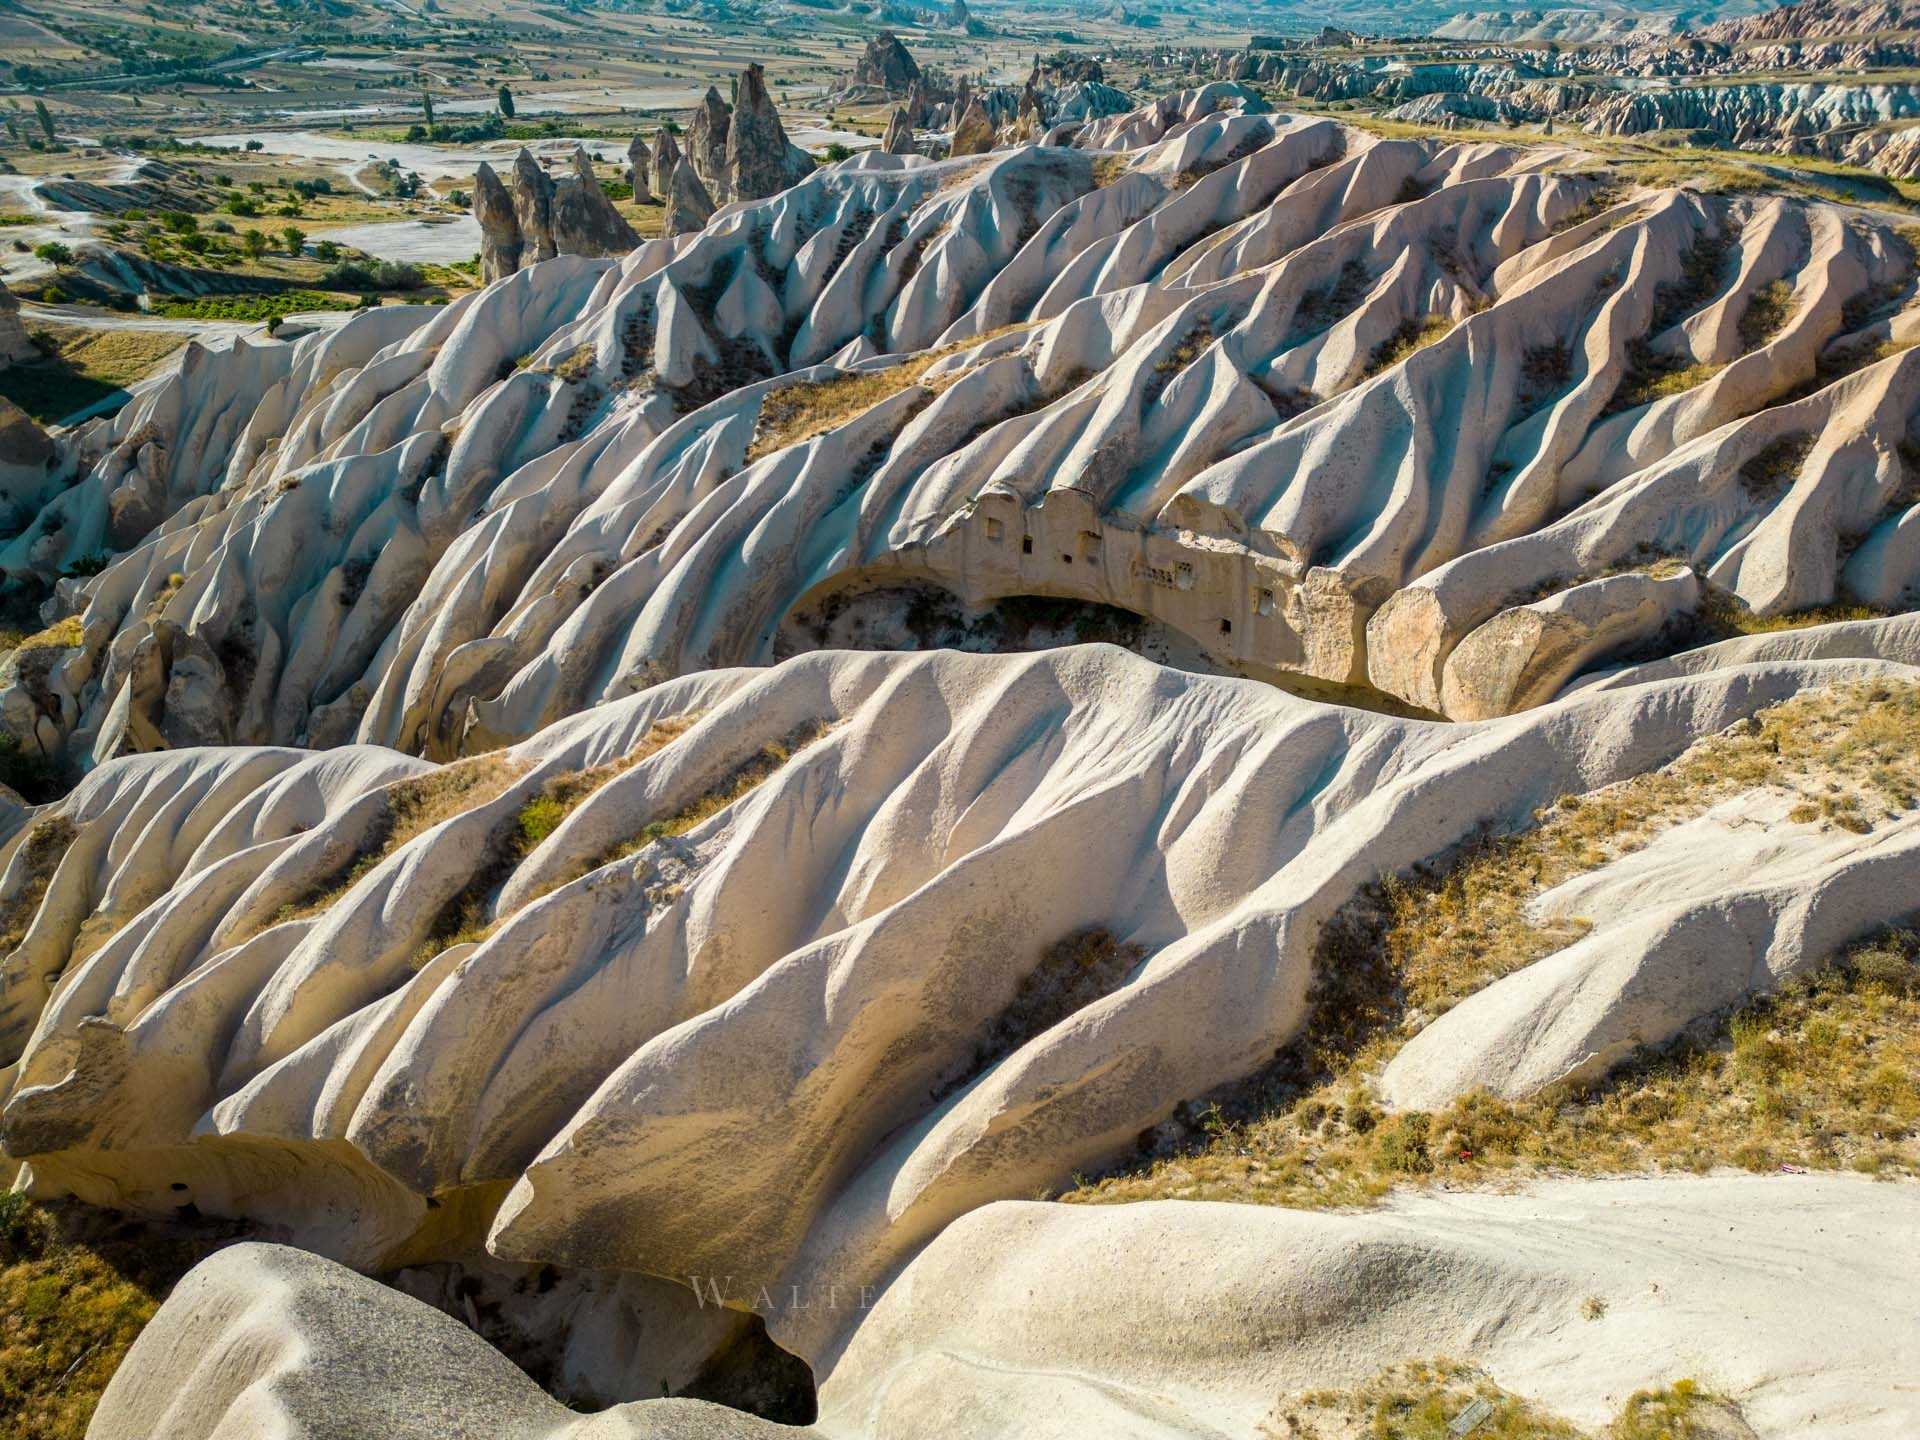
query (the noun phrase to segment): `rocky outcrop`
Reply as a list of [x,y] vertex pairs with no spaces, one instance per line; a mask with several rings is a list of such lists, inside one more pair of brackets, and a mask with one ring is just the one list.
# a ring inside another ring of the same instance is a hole
[[716,204],[726,204],[732,197],[728,172],[729,136],[733,121],[733,110],[715,88],[710,86],[699,104],[689,115],[686,128],[685,155],[708,193]]
[[664,200],[668,196],[674,172],[683,157],[683,153],[673,131],[664,127],[655,133],[651,174],[653,190]]
[[624,255],[639,243],[638,237],[605,194],[584,145],[576,147],[571,160],[572,173],[556,182],[552,203],[555,252],[595,257]]
[[773,195],[802,181],[816,169],[811,157],[789,141],[774,103],[766,90],[763,68],[756,64],[743,69],[736,85],[736,102],[729,129],[724,162],[727,198],[734,200],[754,200]]
[[552,208],[554,184],[542,167],[524,147],[517,154],[513,165],[512,194],[515,218],[522,244],[521,263],[526,265],[553,258],[558,253],[553,232]]
[[0,502],[16,512],[39,508],[54,485],[62,458],[59,448],[40,425],[11,400],[0,396]]
[[1821,136],[1837,128],[1920,117],[1920,86],[1905,84],[1874,85],[1803,83],[1703,86],[1644,91],[1596,100],[1577,117],[1587,133],[1628,136],[1668,129],[1708,129],[1736,146]]
[[869,42],[851,77],[852,84],[871,87],[893,95],[905,95],[911,86],[921,79],[920,67],[896,35],[889,31],[883,31]]
[[[132,657],[165,619],[248,661],[245,693],[194,672],[177,697],[224,707],[235,739],[267,744],[363,739],[443,755],[518,739],[635,682],[769,659],[838,636],[829,616],[889,574],[956,596],[962,630],[1008,594],[1043,593],[1117,607],[1180,637],[1204,662],[1286,683],[1302,675],[1438,713],[1484,714],[1537,703],[1618,658],[1650,659],[1718,636],[1719,614],[1790,615],[1849,595],[1897,609],[1920,573],[1897,446],[1920,379],[1908,318],[1876,305],[1912,278],[1912,259],[1887,230],[1802,201],[1612,190],[1570,150],[1543,172],[1538,150],[1365,138],[1329,120],[1271,118],[1225,84],[1082,126],[1073,143],[936,162],[871,153],[821,171],[696,236],[706,205],[683,183],[674,243],[647,246],[615,271],[586,261],[455,303],[362,375],[290,380],[256,436],[202,391],[223,372],[201,368],[155,395],[162,434],[212,432],[196,451],[172,444],[155,513],[228,494],[76,588],[89,664],[18,700],[27,733],[97,761],[166,730],[167,683],[133,683]],[[0,565],[57,569],[109,545],[115,492],[145,447],[115,425],[0,552]],[[779,392],[825,363],[860,371],[886,402],[821,434],[787,429]],[[1641,603],[1685,588],[1609,578],[1671,564],[1693,573],[1699,609]],[[740,479],[724,510],[692,502],[721,471]],[[949,346],[924,374],[886,357]],[[636,562],[635,528],[667,548]],[[168,645],[141,662],[164,676]]]
[[[593,172],[487,187],[501,276],[443,306],[376,306],[325,335],[184,351],[178,372],[53,443],[52,464],[0,513],[0,570],[57,581],[41,633],[0,661],[0,727],[81,778],[47,807],[0,806],[0,1141],[30,1195],[150,1216],[226,1216],[314,1254],[239,1248],[184,1283],[98,1410],[96,1440],[198,1440],[242,1434],[767,1435],[766,1427],[687,1402],[743,1348],[819,1385],[818,1435],[1283,1435],[1298,1395],[1449,1353],[1595,1434],[1637,1388],[1707,1373],[1726,1432],[1908,1434],[1913,1185],[1851,1177],[1686,1175],[1399,1197],[1371,1214],[1027,1204],[1095,1167],[1155,1163],[1170,1192],[1222,1086],[1286,1096],[1285,1059],[1395,991],[1400,894],[1446,918],[1460,861],[1572,837],[1573,873],[1492,891],[1537,950],[1472,971],[1444,1004],[1380,1013],[1397,1052],[1340,1092],[1341,1119],[1287,1102],[1285,1125],[1344,1124],[1382,1168],[1452,1182],[1453,1125],[1416,1107],[1530,1105],[1803,979],[1910,914],[1920,857],[1905,738],[1920,710],[1920,328],[1915,255],[1887,217],[1799,198],[1644,185],[1575,148],[1383,138],[1219,82],[979,155],[856,155],[718,218],[689,158],[672,149],[670,238],[504,270],[506,251],[592,227]],[[574,1401],[627,1402],[589,1418],[549,1400],[466,1332],[314,1257],[324,1255],[460,1314]],[[1888,1066],[1854,1141],[1911,1169],[1910,1098]],[[970,120],[1035,128],[1046,77],[967,97]],[[1886,616],[1727,639],[1843,601]],[[759,128],[750,74],[730,138]],[[1765,1034],[1734,1030],[1739,1083]]]
[[1801,0],[1797,3],[1717,22],[1702,29],[1702,36],[1726,45],[1753,46],[1766,41],[1876,35],[1920,29],[1920,7],[1907,0]]
[[510,192],[484,161],[475,174],[472,209],[481,230],[481,278],[490,283],[523,267],[561,254],[599,257],[625,254],[639,243],[638,237],[604,194],[584,147],[576,147],[570,163],[571,172],[554,182],[524,148],[516,158]]
[[[225,1249],[193,1271],[174,1293],[176,1304],[142,1332],[138,1358],[115,1376],[88,1431],[90,1440],[216,1440],[237,1435],[338,1436],[345,1440],[446,1440],[452,1436],[485,1436],[487,1440],[817,1440],[817,1431],[771,1423],[704,1400],[659,1400],[585,1417],[552,1398],[462,1320],[302,1250],[250,1242]],[[664,1322],[634,1345],[632,1317],[608,1318],[609,1329],[627,1328],[621,1343],[655,1362]]]
[[907,117],[907,111],[902,107],[896,107],[892,113],[882,140],[882,148],[886,153],[899,155],[918,154],[918,149],[914,138],[913,127]]
[[662,197],[666,208],[665,235],[675,237],[694,233],[703,228],[716,209],[715,202],[688,160],[683,155],[677,163]]
[[20,318],[19,299],[0,281],[0,368],[19,362],[38,358],[40,352],[29,337]]
[[42,206],[54,211],[80,211],[119,216],[130,210],[205,212],[220,203],[221,197],[193,167],[150,158],[140,162],[126,179],[106,180],[51,175],[33,182],[33,198]]
[[654,167],[653,155],[644,137],[636,135],[629,145],[627,161],[627,178],[635,200],[641,202],[652,201],[651,183]]
[[[36,916],[5,963],[0,1142],[30,1165],[30,1190],[149,1211],[239,1215],[369,1272],[420,1262],[552,1268],[554,1285],[622,1274],[664,1282],[643,1309],[646,1351],[610,1346],[588,1374],[611,1399],[657,1394],[656,1347],[700,1324],[688,1277],[713,1277],[822,1377],[823,1414],[871,1415],[887,1376],[941,1348],[925,1331],[970,1293],[945,1267],[1018,1246],[943,1247],[942,1232],[995,1200],[1021,1199],[1123,1151],[1185,1101],[1260,1067],[1305,1022],[1322,932],[1370,887],[1554,802],[1641,775],[1779,701],[1849,680],[1914,685],[1914,672],[1879,662],[1778,662],[1596,692],[1500,721],[1448,727],[1307,701],[1246,680],[1165,669],[1106,644],[1015,654],[827,652],[692,675],[578,713],[514,746],[441,767],[378,746],[187,748],[104,763],[8,848],[0,893]],[[1776,985],[1903,913],[1920,868],[1920,817],[1903,810],[1834,836],[1781,816],[1742,842],[1760,870],[1679,825],[1554,913],[1598,914],[1610,929],[1481,991],[1525,990],[1525,1000],[1456,1024],[1474,999],[1429,1023],[1440,1064],[1539,1081],[1589,1033],[1611,1055],[1631,1028],[1655,1037],[1724,1008],[1730,989]],[[1522,1300],[1511,1325],[1488,1325],[1479,1300],[1431,1341],[1553,1331],[1523,1317],[1544,1297],[1509,1269],[1473,1282]],[[1122,1285],[1092,1255],[1166,1257],[1139,1235],[1083,1245],[1089,1293]],[[861,1306],[811,1303],[829,1287],[892,1297],[901,1329]],[[1269,1388],[1286,1365],[1248,1380],[1239,1344],[1206,1386]],[[1576,963],[1598,980],[1642,974],[1604,1008],[1595,982],[1562,1007]],[[1299,1311],[1302,1268],[1247,1260]],[[1377,1307],[1379,1292],[1339,1266],[1325,1294]],[[1706,962],[1681,942],[1702,925],[1741,929]],[[1816,904],[1792,906],[1782,875],[1817,872]],[[1459,1284],[1502,1245],[1489,1236],[1457,1256]],[[991,1317],[953,1342],[991,1355]],[[1309,1338],[1283,1353],[1308,1366],[1328,1352]],[[909,1265],[945,1278],[890,1291]],[[1391,1219],[1341,1219],[1358,1242]],[[1745,1313],[1722,1343],[1756,1344]],[[1437,1313],[1421,1278],[1409,1313]]]
[[992,151],[996,142],[995,129],[982,106],[978,95],[970,98],[967,106],[955,124],[949,147],[949,155],[954,158],[984,154]]
[[514,198],[487,162],[481,161],[474,178],[472,210],[481,232],[480,253],[481,280],[490,283],[519,269],[524,242]]
[[1448,17],[1431,31],[1436,38],[1466,41],[1581,45],[1628,40],[1647,34],[1670,34],[1679,27],[1670,18],[1611,10],[1560,8],[1507,11],[1467,11]]
[[900,108],[905,112],[909,125],[917,127],[931,123],[933,103],[923,82],[917,78],[910,85]]

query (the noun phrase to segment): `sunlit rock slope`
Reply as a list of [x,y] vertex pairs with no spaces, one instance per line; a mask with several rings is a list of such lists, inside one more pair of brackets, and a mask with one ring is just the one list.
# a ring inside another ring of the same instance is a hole
[[1913,249],[1891,228],[1838,206],[1626,188],[1578,150],[1386,140],[1324,120],[1269,115],[1236,86],[1218,84],[1014,148],[948,162],[868,153],[620,260],[554,259],[444,308],[386,307],[323,336],[192,358],[177,381],[72,437],[0,558],[15,577],[112,557],[100,574],[62,582],[49,613],[74,612],[59,646],[4,673],[0,721],[27,743],[85,764],[162,745],[378,743],[440,758],[521,740],[560,717],[674,676],[848,640],[844,614],[975,646],[993,601],[1038,595],[1115,605],[1177,638],[1190,663],[1457,717],[1496,715],[1549,699],[1582,670],[1679,651],[1825,604],[1904,610],[1914,584]]

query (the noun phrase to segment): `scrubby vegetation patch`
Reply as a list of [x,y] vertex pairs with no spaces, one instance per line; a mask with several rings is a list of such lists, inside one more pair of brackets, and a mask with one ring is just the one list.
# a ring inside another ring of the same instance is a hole
[[1435,866],[1373,888],[1334,919],[1322,937],[1306,1030],[1257,1076],[1190,1104],[1111,1174],[1078,1182],[1064,1199],[1089,1202],[1188,1197],[1316,1207],[1369,1204],[1398,1184],[1483,1183],[1531,1174],[1798,1167],[1920,1175],[1920,975],[1920,939],[1901,931],[1858,946],[1815,975],[1697,1028],[1669,1049],[1645,1051],[1589,1087],[1556,1087],[1519,1102],[1470,1093],[1441,1113],[1386,1113],[1371,1081],[1412,1034],[1489,983],[1548,956],[1586,932],[1582,922],[1535,923],[1528,902],[1564,880],[1593,871],[1730,796],[1765,787],[1798,799],[1797,820],[1868,832],[1920,803],[1920,683],[1866,682],[1802,695],[1698,743],[1665,769],[1547,807],[1519,834],[1481,836]]

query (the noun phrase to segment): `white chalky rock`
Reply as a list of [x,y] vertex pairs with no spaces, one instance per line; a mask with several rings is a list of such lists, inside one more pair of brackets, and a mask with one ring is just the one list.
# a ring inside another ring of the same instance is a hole
[[[821,1284],[879,1285],[949,1222],[986,1201],[1026,1195],[1115,1155],[1185,1100],[1252,1071],[1300,1026],[1321,925],[1377,877],[1435,857],[1476,831],[1664,763],[1693,741],[1812,684],[1905,669],[1867,660],[1758,665],[1587,695],[1481,725],[1407,721],[1295,699],[1259,683],[1162,669],[1108,645],[1013,656],[813,653],[770,670],[714,670],[597,707],[467,765],[494,782],[414,839],[383,849],[392,780],[456,775],[390,751],[190,750],[107,763],[17,842],[0,891],[36,899],[26,940],[9,959],[0,1142],[29,1165],[34,1191],[126,1207],[246,1215],[363,1268],[478,1258],[657,1276],[732,1275],[757,1296],[776,1342],[815,1362],[842,1343],[848,1317],[790,1301]],[[1604,967],[1580,983],[1582,1032],[1517,1019],[1499,1061],[1521,1077],[1559,1073],[1567,1044],[1689,1023],[1896,917],[1920,863],[1892,832],[1830,856],[1792,847],[1782,860],[1823,887],[1817,926],[1775,908],[1769,966],[1643,998]],[[531,846],[517,843],[526,806],[581,771],[620,760],[662,723],[693,724],[604,783]],[[1068,985],[1043,969],[1050,945],[1092,927],[1108,931],[1130,959]],[[1578,945],[1504,983],[1538,1008],[1537,981],[1583,963]],[[1617,898],[1609,908],[1623,935],[1655,934],[1662,909]],[[1734,882],[1697,846],[1673,859],[1706,867],[1704,908]],[[44,825],[74,825],[48,877]],[[732,794],[751,765],[764,780],[715,812],[703,796]],[[700,819],[647,843],[650,826],[684,812]]]
[[1085,1208],[1013,1202],[987,1206],[949,1227],[882,1295],[844,1300],[861,1317],[851,1342],[826,1374],[815,1426],[784,1427],[697,1402],[652,1399],[581,1417],[563,1409],[457,1322],[311,1255],[257,1243],[233,1247],[200,1264],[142,1334],[100,1403],[89,1440],[237,1440],[258,1435],[370,1435],[417,1440],[472,1433],[505,1440],[866,1440],[935,1433],[961,1440],[1247,1435],[1282,1426],[1292,1395],[1361,1387],[1385,1368],[1442,1354],[1481,1367],[1502,1387],[1588,1428],[1607,1425],[1633,1392],[1693,1378],[1736,1403],[1748,1429],[1718,1433],[1898,1440],[1920,1423],[1905,1367],[1917,1335],[1907,1296],[1920,1279],[1909,1237],[1920,1220],[1920,1190],[1853,1177],[1739,1177],[1556,1181],[1519,1194],[1433,1194],[1403,1199],[1363,1216],[1181,1201]]
[[[1531,703],[1669,632],[1607,576],[1673,558],[1731,603],[1771,616],[1852,596],[1893,609],[1920,583],[1906,424],[1920,363],[1910,349],[1860,364],[1916,327],[1876,301],[1910,278],[1911,259],[1889,231],[1820,203],[1611,189],[1577,151],[1379,140],[1323,118],[1274,116],[1223,83],[1079,128],[1069,145],[1029,145],[943,162],[868,152],[767,199],[728,205],[699,234],[648,242],[617,262],[561,256],[442,309],[384,306],[323,337],[203,356],[117,417],[79,435],[79,477],[0,550],[0,563],[41,568],[124,551],[82,583],[86,677],[50,676],[47,693],[0,701],[0,718],[21,737],[95,762],[174,734],[261,744],[375,742],[442,757],[505,740],[656,679],[715,665],[762,663],[807,642],[795,618],[877,586],[934,586],[977,608],[1005,595],[1050,594],[1118,606],[1174,631],[1220,670],[1362,687],[1424,710],[1470,715]],[[782,385],[832,378],[814,365],[882,372],[929,345],[955,346],[868,411],[852,405],[817,436],[776,444],[761,403]],[[1541,639],[1537,655],[1500,621],[1510,681],[1446,690],[1450,656],[1517,600],[1578,593],[1584,642]]]

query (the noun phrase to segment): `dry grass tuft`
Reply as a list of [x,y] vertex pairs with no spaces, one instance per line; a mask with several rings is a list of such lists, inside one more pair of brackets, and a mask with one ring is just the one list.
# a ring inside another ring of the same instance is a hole
[[1297,340],[1324,331],[1351,312],[1367,293],[1373,282],[1366,268],[1359,261],[1347,261],[1332,284],[1304,293],[1296,309],[1290,339]]
[[[1607,1432],[1607,1440],[1716,1440],[1733,1432],[1718,1420],[1738,1417],[1738,1412],[1726,1401],[1702,1391],[1694,1380],[1680,1379],[1667,1388],[1635,1392]],[[1745,1424],[1739,1426],[1740,1433],[1748,1433]]]
[[1628,362],[1621,382],[1603,410],[1604,415],[1616,414],[1654,401],[1683,393],[1705,383],[1725,367],[1719,364],[1704,362],[1688,364],[1657,355],[1642,341],[1629,342]]
[[[964,340],[918,354],[899,364],[887,368],[843,373],[825,380],[801,382],[782,386],[763,397],[754,435],[746,454],[747,463],[813,438],[843,424],[917,383],[935,363],[949,356],[1030,326],[1022,322],[997,327]],[[956,373],[931,383],[927,389],[935,394],[959,377]]]
[[1215,337],[1210,323],[1203,319],[1192,327],[1164,358],[1156,363],[1143,388],[1142,403],[1149,406],[1157,402],[1160,396],[1176,376],[1190,366],[1213,342]]
[[827,380],[802,382],[782,387],[764,396],[754,438],[746,454],[748,463],[785,448],[805,442],[854,418],[917,383],[935,359],[930,353],[889,368],[843,374]]
[[953,1093],[1040,1034],[1119,987],[1147,955],[1142,947],[1121,943],[1106,929],[1092,928],[1072,933],[1044,949],[1037,964],[1023,977],[1011,1003],[985,1027],[971,1059],[933,1088],[936,1100]]
[[375,838],[340,875],[281,908],[273,920],[275,924],[323,913],[402,846],[445,820],[485,804],[501,795],[530,767],[524,762],[512,761],[501,755],[487,755],[448,764],[430,773],[394,783],[386,789],[386,817],[375,829]]
[[144,612],[144,617],[149,624],[157,622],[167,605],[185,584],[185,576],[178,571],[166,577],[150,599]]
[[[1364,1385],[1350,1390],[1323,1389],[1303,1392],[1282,1401],[1260,1428],[1264,1440],[1457,1440],[1456,1420],[1478,1400],[1489,1408],[1470,1432],[1478,1440],[1580,1440],[1589,1433],[1500,1388],[1486,1374],[1448,1358],[1390,1366]],[[1703,1440],[1730,1433],[1710,1417],[1738,1417],[1730,1403],[1704,1392],[1694,1381],[1683,1379],[1661,1390],[1637,1392],[1603,1434],[1605,1440]]]
[[737,802],[783,768],[794,756],[826,735],[832,727],[816,722],[796,730],[781,741],[767,743],[727,776],[722,782],[673,815],[649,823],[638,835],[620,844],[587,868],[592,869],[632,856],[658,840],[680,836]]
[[[1006,325],[919,355],[889,368],[844,373],[825,380],[794,383],[774,390],[763,398],[754,437],[745,456],[748,463],[836,428],[917,383],[938,360],[1027,326],[1023,323]],[[938,392],[958,375],[935,381],[930,388]]]
[[[636,855],[657,840],[681,835],[745,796],[782,767],[795,754],[828,732],[829,726],[814,723],[760,749],[714,787],[674,814],[649,823],[638,834],[558,873],[527,898],[529,903],[605,866]],[[596,788],[663,747],[692,724],[694,716],[684,720],[657,727],[641,742],[640,753],[607,767],[559,782],[564,788],[545,805],[539,796],[521,811],[495,881],[501,883],[531,850],[557,826],[567,810],[592,790],[581,790],[569,804],[568,797],[582,780]],[[433,952],[449,944],[485,938],[493,926],[481,917],[478,891],[468,913]]]
[[1755,292],[1742,315],[1738,328],[1744,354],[1758,349],[1781,331],[1792,314],[1793,287],[1785,280],[1777,280]]
[[1885,618],[1885,613],[1864,605],[1843,603],[1765,616],[1757,615],[1729,592],[1715,587],[1706,590],[1702,603],[1700,619],[1703,627],[1700,644],[1741,635],[1776,633],[1827,624]]
[[1741,467],[1739,478],[1743,490],[1749,499],[1764,504],[1793,486],[1813,447],[1815,436],[1809,432],[1784,436],[1771,443]]
[[77,830],[67,817],[55,815],[37,820],[22,841],[19,853],[27,867],[28,881],[19,894],[0,905],[0,956],[10,953],[23,941],[62,859],[77,836]]
[[1371,377],[1404,360],[1417,351],[1436,342],[1450,332],[1457,322],[1449,316],[1432,315],[1419,320],[1408,319],[1397,328],[1390,337],[1374,350],[1364,374]]
[[1449,1425],[1476,1400],[1486,1401],[1492,1411],[1472,1431],[1477,1440],[1581,1440],[1581,1431],[1502,1389],[1482,1373],[1445,1358],[1396,1365],[1353,1390],[1314,1389],[1283,1400],[1263,1425],[1260,1436],[1301,1440],[1457,1440]]
[[700,716],[695,713],[668,719],[653,726],[628,753],[617,760],[546,780],[539,792],[522,807],[516,818],[516,848],[521,859],[546,839],[579,804],[611,780],[642,763],[690,728]]
[[17,646],[18,652],[78,648],[84,641],[84,628],[79,616],[70,616],[41,631],[24,637]]
[[1786,791],[1845,829],[1871,829],[1920,802],[1920,684],[1861,683],[1797,697],[1692,747],[1669,767],[1545,809],[1524,832],[1478,839],[1432,870],[1389,882],[1336,916],[1322,940],[1307,1030],[1263,1072],[1188,1111],[1187,1131],[1098,1181],[1081,1181],[1065,1199],[1088,1202],[1190,1197],[1316,1207],[1369,1204],[1399,1183],[1472,1183],[1542,1172],[1592,1173],[1786,1164],[1920,1174],[1920,1094],[1895,1082],[1920,1067],[1920,942],[1899,934],[1856,949],[1813,978],[1755,1002],[1717,1027],[1665,1052],[1645,1052],[1589,1089],[1556,1089],[1516,1103],[1470,1094],[1439,1114],[1383,1112],[1369,1082],[1413,1033],[1483,987],[1554,952],[1584,933],[1582,924],[1534,925],[1527,902],[1563,880],[1594,870],[1730,796],[1763,787]]

